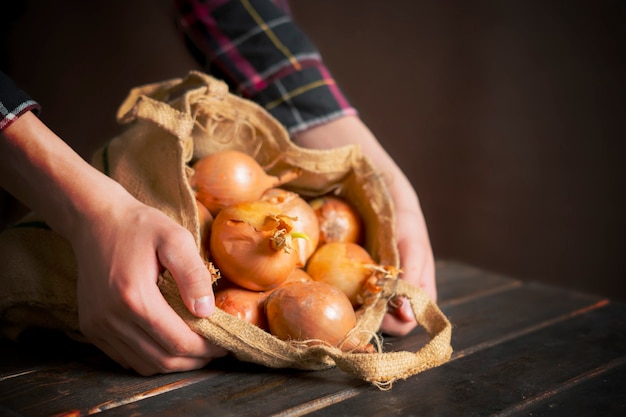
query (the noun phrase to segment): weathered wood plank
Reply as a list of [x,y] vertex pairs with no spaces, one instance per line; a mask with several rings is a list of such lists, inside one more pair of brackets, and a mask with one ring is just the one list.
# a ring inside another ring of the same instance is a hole
[[[495,414],[552,390],[556,390],[569,381],[616,360],[622,360],[626,352],[626,333],[614,329],[623,329],[626,322],[626,306],[617,304],[602,305],[574,317],[503,342],[466,356],[461,356],[439,368],[425,372],[416,378],[397,383],[391,392],[379,392],[371,389],[362,394],[333,405],[309,415],[358,416],[374,416],[451,415],[478,416]],[[610,401],[624,401],[622,395]],[[570,396],[569,401],[576,403],[578,399]]]
[[99,350],[90,345],[76,342],[71,340],[64,335],[54,331],[39,331],[27,333],[18,344],[4,339],[0,339],[0,381],[15,374],[27,371],[34,371],[51,366],[55,366],[65,363],[78,360],[85,360],[90,357],[101,355]]
[[537,396],[528,399],[508,409],[502,411],[497,414],[502,417],[513,416],[614,416],[626,416],[626,357],[622,357],[593,369],[584,374],[575,377],[553,389],[548,390]]
[[[108,359],[94,347],[74,342],[55,332],[39,331],[29,335],[19,345],[4,340],[0,342],[0,402],[23,412],[30,410],[44,410],[45,413],[67,409],[80,413],[106,408],[113,408],[145,397],[159,394],[158,389],[160,385],[167,387],[163,391],[186,384],[186,377],[178,377],[164,376],[151,378],[149,383],[143,378],[132,375],[112,365]],[[460,264],[447,264],[444,269],[453,275],[480,277],[480,271]],[[81,380],[80,389],[70,389],[76,380]],[[290,374],[294,378],[305,381],[311,378]],[[112,391],[111,387],[122,387],[123,394]],[[360,383],[342,375],[338,374],[351,384]],[[28,396],[20,395],[21,391],[30,392]],[[319,394],[333,393],[329,390]],[[302,390],[311,385],[304,384]],[[32,415],[38,415],[36,411]]]
[[[196,409],[186,408],[185,415],[203,415],[206,410],[228,408],[229,399],[221,394],[224,389],[241,400],[229,407],[241,415],[279,414],[285,410],[297,413],[305,410],[309,412],[369,392],[369,386],[350,379],[337,369],[318,373],[301,373],[289,371],[277,371],[258,369],[261,375],[246,372],[246,368],[256,368],[245,364],[233,364],[237,372],[243,372],[243,382],[226,377],[220,377],[220,387],[213,387],[216,380],[204,381],[185,390],[185,398],[192,398]],[[523,329],[534,329],[538,323],[550,322],[558,318],[567,319],[572,314],[597,302],[599,298],[572,293],[563,296],[562,291],[554,288],[538,286],[531,286],[527,288],[519,288],[496,295],[492,295],[463,304],[455,305],[449,308],[460,317],[470,316],[465,320],[460,320],[455,331],[461,333],[459,352],[482,343],[489,345],[490,341],[509,334],[515,335]],[[180,405],[179,393],[174,392],[140,403],[133,404],[111,411],[111,415],[123,415],[143,408],[166,415],[174,414]],[[427,341],[427,337],[418,331],[408,337],[395,339],[389,346],[394,349],[417,350]],[[265,373],[283,375],[289,382],[280,383]],[[249,388],[248,383],[262,395],[249,395]],[[267,402],[268,394],[264,386],[271,387],[271,402]],[[538,305],[543,307],[529,309],[529,305]],[[559,302],[546,302],[557,297]]]
[[65,367],[50,368],[0,382],[0,404],[25,416],[47,416],[65,413],[72,415],[85,415],[105,409],[112,403],[116,404],[123,400],[134,401],[184,387],[203,379],[214,378],[220,373],[205,370],[185,373],[163,375],[150,378],[146,378],[120,371],[112,371],[75,363],[70,363]]
[[518,287],[522,285],[521,281],[499,274],[492,273],[470,266],[456,262],[446,261],[436,261],[436,269],[438,293],[438,305],[443,306],[462,303],[466,301]]
[[279,371],[270,371],[248,364],[235,363],[232,365],[243,368],[239,370],[230,369],[227,375],[211,380],[206,380],[177,392],[171,392],[139,402],[130,403],[107,411],[106,416],[146,415],[198,417],[210,415],[265,416],[282,412],[286,408],[296,407],[307,401],[318,401],[317,406],[323,408],[333,403],[358,394],[362,389],[368,389],[368,385],[354,379],[335,369],[315,372],[302,372],[285,370]]
[[[534,284],[523,284],[519,281],[460,264],[438,262],[440,304],[452,322],[454,355],[451,363],[396,384],[391,392],[382,392],[336,369],[318,372],[304,372],[289,370],[273,370],[228,359],[217,362],[206,369],[186,373],[145,378],[121,370],[93,347],[61,341],[53,351],[42,350],[36,341],[28,347],[0,342],[0,414],[30,416],[102,414],[114,416],[171,415],[199,416],[212,415],[300,415],[307,413],[326,415],[373,415],[410,415],[414,412],[429,414],[444,404],[452,414],[483,415],[492,411],[488,405],[498,404],[498,410],[517,413],[520,408],[539,407],[542,394],[559,388],[557,380],[570,380],[591,371],[575,363],[581,368],[578,374],[566,366],[555,373],[554,380],[533,385],[533,380],[542,381],[529,370],[541,373],[552,364],[546,357],[547,345],[557,342],[550,330],[561,329],[563,340],[573,339],[584,346],[585,336],[604,344],[605,322],[595,334],[580,334],[582,324],[568,328],[580,320],[587,323],[596,311],[620,310],[597,297]],[[429,339],[421,330],[406,337],[385,339],[386,350],[417,350]],[[518,367],[528,375],[528,391],[523,399],[506,393],[505,387],[513,390]],[[566,364],[575,361],[574,353],[565,349]],[[473,402],[463,409],[458,402],[470,397]],[[490,392],[496,392],[496,402],[487,401]],[[623,343],[624,334],[616,338],[613,342]],[[528,365],[531,359],[537,361],[538,367]]]
[[12,410],[26,416],[49,416],[60,412],[74,411],[84,413],[98,411],[98,407],[106,408],[106,404],[111,401],[115,402],[122,398],[136,401],[147,396],[158,395],[163,392],[181,388],[200,379],[214,377],[222,371],[206,370],[145,378],[119,367],[93,346],[72,341],[54,332],[42,332],[30,334],[26,340],[16,344],[3,341],[0,345],[0,352],[3,356],[0,375],[0,402],[6,410]]
[[[515,337],[516,332],[558,319],[567,319],[571,314],[602,301],[599,297],[574,292],[564,291],[558,288],[536,284],[529,284],[519,287],[510,287],[505,291],[490,293],[482,297],[467,298],[463,303],[450,303],[442,305],[442,309],[453,325],[452,344],[457,356],[466,349],[477,348],[505,337]],[[418,332],[402,338],[386,338],[387,350],[413,350],[427,342],[428,338],[423,332]]]

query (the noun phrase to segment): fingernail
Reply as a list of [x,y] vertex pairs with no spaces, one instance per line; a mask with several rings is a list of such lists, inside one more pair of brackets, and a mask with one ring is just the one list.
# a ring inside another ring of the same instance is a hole
[[399,309],[403,306],[404,302],[404,299],[396,296],[396,297],[391,298],[389,301],[389,307],[393,309]]
[[215,306],[213,297],[205,296],[195,300],[194,305],[194,310],[196,315],[200,317],[204,317],[208,316],[212,314]]
[[404,302],[400,307],[407,318],[414,320],[415,318],[413,310],[410,302]]

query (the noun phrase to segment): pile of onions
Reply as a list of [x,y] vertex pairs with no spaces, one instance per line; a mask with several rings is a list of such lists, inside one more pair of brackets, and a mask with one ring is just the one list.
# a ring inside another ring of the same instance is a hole
[[319,243],[322,244],[332,242],[349,242],[360,243],[363,237],[363,222],[357,210],[348,202],[342,198],[334,196],[324,196],[312,199],[309,203],[314,210],[317,216],[320,230]]
[[279,177],[269,175],[252,157],[242,152],[230,150],[216,153],[196,161],[190,182],[195,192],[202,249],[211,266],[216,266],[221,276],[215,288],[216,306],[229,314],[253,324],[283,340],[291,340],[309,345],[326,344],[348,351],[371,352],[372,345],[364,345],[350,334],[356,323],[356,310],[359,306],[361,293],[370,279],[376,266],[370,255],[360,244],[364,235],[364,227],[360,215],[348,201],[336,196],[321,196],[308,201],[297,193],[279,187],[299,175],[294,169]]
[[311,282],[312,280],[308,274],[302,268],[295,268],[285,281],[277,288],[265,291],[255,291],[241,287],[226,279],[222,279],[216,283],[215,294],[215,303],[217,307],[234,316],[242,320],[255,325],[264,330],[269,331],[265,309],[265,303],[267,299],[274,291],[294,283]]

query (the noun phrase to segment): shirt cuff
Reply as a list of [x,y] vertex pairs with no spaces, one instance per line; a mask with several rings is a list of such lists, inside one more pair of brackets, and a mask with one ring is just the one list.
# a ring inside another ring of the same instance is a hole
[[321,65],[310,66],[278,78],[274,78],[268,86],[250,98],[262,106],[285,126],[290,135],[344,116],[357,114],[357,112],[350,104],[337,85],[325,66]]
[[298,132],[343,116],[356,114],[356,110],[352,107],[337,85],[322,61],[319,51],[294,22],[285,8],[285,1],[270,2],[261,0],[246,2],[233,1],[177,0],[181,26],[190,50],[202,66],[212,75],[227,82],[232,92],[259,104],[283,124],[291,135]]
[[2,72],[0,72],[0,131],[5,129],[27,111],[32,111],[37,114],[40,112],[41,106],[14,83],[12,79]]

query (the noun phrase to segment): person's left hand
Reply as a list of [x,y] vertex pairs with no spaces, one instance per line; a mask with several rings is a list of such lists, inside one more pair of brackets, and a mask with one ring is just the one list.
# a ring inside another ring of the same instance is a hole
[[[408,179],[370,131],[358,117],[348,116],[330,122],[295,134],[296,142],[300,145],[309,148],[326,149],[351,144],[360,145],[363,153],[369,157],[386,180],[396,212],[398,247],[402,269],[401,278],[424,290],[432,300],[436,301],[437,295],[435,277],[434,258],[426,225],[415,191]],[[383,319],[381,330],[390,335],[398,336],[407,334],[417,325],[409,302],[401,297],[391,302],[390,311]]]

